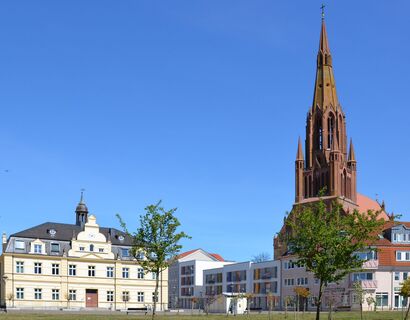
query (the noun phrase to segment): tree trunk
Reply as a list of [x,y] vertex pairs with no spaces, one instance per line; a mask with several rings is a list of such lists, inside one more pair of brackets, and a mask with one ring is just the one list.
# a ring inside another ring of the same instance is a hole
[[154,296],[153,307],[152,316],[152,320],[155,318],[156,312],[156,308],[158,297],[159,279],[159,269],[157,269],[156,271],[155,269],[156,278],[155,287]]
[[410,309],[410,304],[409,302],[407,309],[405,317],[405,320],[409,319],[408,318],[409,313]]
[[316,320],[320,320],[320,315],[321,303],[323,288],[323,284],[322,280],[320,280],[319,293],[317,303],[316,316]]
[[364,303],[360,302],[360,314],[361,320],[363,320],[363,304]]

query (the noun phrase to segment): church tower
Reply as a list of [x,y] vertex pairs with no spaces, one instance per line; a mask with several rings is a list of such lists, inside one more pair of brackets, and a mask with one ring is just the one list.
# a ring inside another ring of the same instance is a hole
[[317,62],[316,78],[314,89],[313,103],[307,114],[306,125],[305,156],[304,158],[301,143],[299,139],[295,164],[296,184],[295,205],[315,200],[321,191],[324,192],[323,196],[347,200],[354,206],[357,200],[356,189],[356,161],[352,141],[348,153],[345,115],[337,97],[335,80],[333,72],[332,57],[330,51],[324,18],[322,16],[322,21]]

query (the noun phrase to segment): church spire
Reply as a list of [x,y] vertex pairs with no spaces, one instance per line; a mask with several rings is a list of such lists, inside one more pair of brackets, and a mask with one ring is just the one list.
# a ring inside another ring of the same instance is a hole
[[330,55],[330,51],[327,34],[326,29],[325,21],[323,15],[322,18],[322,22],[319,47],[319,52],[323,54],[327,54]]
[[333,72],[332,64],[332,60],[326,28],[325,20],[322,18],[320,37],[318,54],[317,55],[317,66],[315,86],[313,104],[313,108],[319,107],[323,111],[332,106],[334,110],[339,107],[339,103],[337,97],[335,80]]
[[351,138],[350,141],[350,145],[349,156],[348,160],[351,161],[356,161],[354,149],[353,142]]
[[304,159],[303,154],[301,140],[299,136],[298,143],[298,147],[297,151],[296,160],[301,160],[303,161]]

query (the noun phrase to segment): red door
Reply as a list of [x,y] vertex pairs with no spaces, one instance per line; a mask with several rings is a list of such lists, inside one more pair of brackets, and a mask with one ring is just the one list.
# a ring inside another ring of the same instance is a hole
[[98,290],[94,289],[86,289],[86,307],[89,308],[97,308],[98,306]]

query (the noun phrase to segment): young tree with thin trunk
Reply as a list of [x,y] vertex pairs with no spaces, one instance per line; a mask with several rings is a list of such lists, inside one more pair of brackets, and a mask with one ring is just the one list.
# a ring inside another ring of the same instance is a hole
[[319,290],[317,300],[316,319],[320,320],[320,314],[323,292],[329,283],[341,281],[350,273],[361,268],[364,261],[359,259],[356,253],[369,250],[371,244],[378,239],[378,232],[384,222],[378,219],[379,212],[368,211],[367,213],[361,213],[356,210],[347,213],[343,212],[341,205],[335,202],[330,210],[321,198],[317,203],[307,206],[296,208],[287,219],[286,225],[288,232],[285,236],[285,241],[288,245],[289,251],[298,257],[298,264],[305,266],[307,271],[312,272],[319,281]]
[[[404,297],[408,302],[408,300],[410,296],[410,278],[407,278],[403,283],[401,288],[400,295]],[[410,309],[410,304],[409,302],[407,309],[404,320],[405,319],[406,320],[408,319],[408,317]]]
[[156,307],[159,295],[158,295],[161,273],[168,268],[171,263],[173,258],[177,255],[182,247],[179,243],[182,238],[191,238],[183,232],[178,232],[180,223],[174,215],[176,209],[165,210],[161,205],[161,201],[154,205],[150,205],[145,208],[145,214],[140,216],[140,224],[136,232],[130,233],[127,228],[126,224],[117,213],[117,216],[123,229],[132,239],[132,248],[131,252],[139,264],[144,268],[145,272],[150,272],[155,274],[155,289],[153,299],[153,306],[152,319],[154,319],[156,312]]

